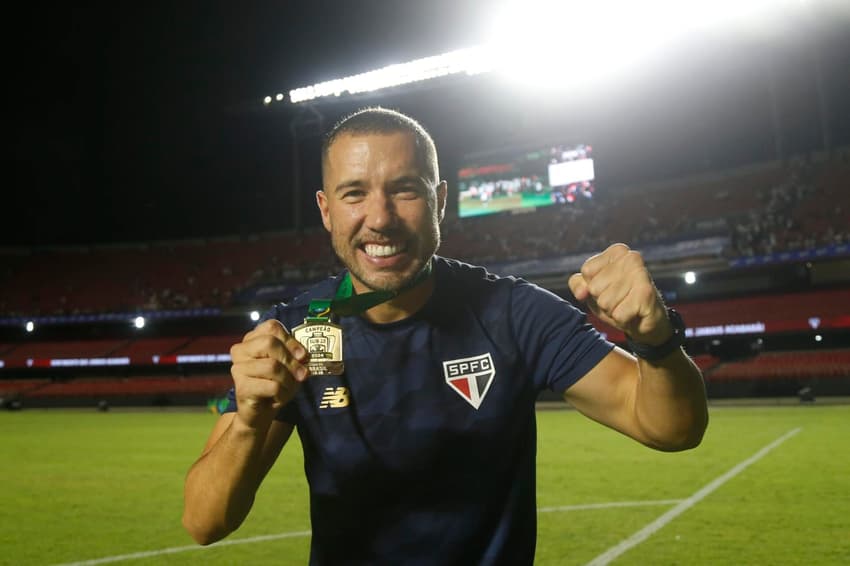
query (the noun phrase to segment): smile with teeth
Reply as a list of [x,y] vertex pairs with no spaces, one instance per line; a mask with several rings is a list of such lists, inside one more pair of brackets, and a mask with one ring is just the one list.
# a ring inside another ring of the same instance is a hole
[[405,251],[405,247],[401,244],[382,245],[378,244],[364,244],[364,252],[371,257],[389,257]]

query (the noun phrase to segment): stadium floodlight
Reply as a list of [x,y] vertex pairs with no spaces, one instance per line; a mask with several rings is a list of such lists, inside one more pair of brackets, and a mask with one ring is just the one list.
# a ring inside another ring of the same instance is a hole
[[264,99],[263,101],[265,105],[267,105],[271,104],[272,100],[273,100],[272,97],[267,95]]
[[818,334],[814,336],[815,341],[817,342],[821,342],[823,338],[822,339],[822,335]]
[[457,74],[473,75],[489,71],[492,67],[491,50],[485,47],[472,47],[398,64],[390,65],[376,70],[290,90],[289,95],[292,103],[309,101],[317,98],[369,92]]
[[134,326],[138,329],[140,329],[144,327],[146,322],[144,317],[142,316],[137,316],[134,320]]
[[[325,98],[369,92],[457,74],[475,75],[497,70],[514,82],[537,92],[551,86],[577,88],[598,78],[614,76],[625,70],[640,71],[653,56],[675,53],[670,47],[673,42],[697,37],[703,32],[726,34],[731,33],[778,34],[795,31],[800,10],[809,8],[800,0],[647,0],[639,2],[624,0],[510,0],[487,9],[491,17],[485,39],[481,44],[290,90],[289,101],[294,104]],[[273,98],[281,103],[285,96],[279,93]]]
[[31,333],[33,332],[35,327],[34,322],[31,320],[26,322],[25,327],[26,332]]
[[255,322],[259,320],[260,316],[260,314],[258,311],[254,310],[255,311],[251,311],[250,315],[250,319]]
[[695,283],[697,278],[695,272],[692,271],[688,271],[684,273],[683,278],[684,276],[684,281],[689,285],[691,285]]
[[[605,75],[612,75],[629,66],[634,66],[643,55],[664,39],[661,18],[646,6],[653,2],[575,2],[551,0],[525,0],[505,3],[500,10],[494,11],[489,40],[499,62],[498,71],[513,83],[535,91],[565,88],[578,88]],[[517,41],[513,38],[529,32],[533,30],[534,41]]]
[[[649,0],[639,2],[628,0],[510,0],[491,11],[488,42],[497,53],[493,59],[499,62],[499,71],[515,83],[537,92],[545,89],[568,88],[572,91],[629,72],[640,72],[657,59],[675,57],[677,44],[702,39],[711,35],[778,34],[792,29],[802,7],[798,0]],[[534,38],[526,41],[519,39],[527,36]]]

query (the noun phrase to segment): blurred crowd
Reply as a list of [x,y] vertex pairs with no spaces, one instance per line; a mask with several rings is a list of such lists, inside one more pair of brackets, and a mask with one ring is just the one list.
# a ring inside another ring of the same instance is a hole
[[[727,236],[730,243],[725,253],[729,257],[755,256],[850,242],[850,152],[845,149],[822,161],[799,157],[784,164],[768,164],[642,186],[597,189],[594,198],[508,214],[464,218],[450,217],[444,221],[441,255],[483,264],[597,252],[616,240],[638,247],[712,236]],[[246,291],[259,285],[308,283],[339,271],[340,265],[332,253],[326,233],[319,226],[300,233],[259,234],[251,237],[142,243],[130,245],[0,251],[0,316],[31,316],[230,306]]]

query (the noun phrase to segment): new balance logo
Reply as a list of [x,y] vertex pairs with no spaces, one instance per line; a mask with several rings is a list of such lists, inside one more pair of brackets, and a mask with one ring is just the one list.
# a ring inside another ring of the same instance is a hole
[[319,407],[323,409],[332,408],[341,408],[349,406],[349,390],[345,387],[326,387],[323,394]]

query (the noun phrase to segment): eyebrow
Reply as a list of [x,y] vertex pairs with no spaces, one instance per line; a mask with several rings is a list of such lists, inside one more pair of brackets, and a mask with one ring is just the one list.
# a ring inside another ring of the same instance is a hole
[[[404,175],[390,180],[388,184],[391,186],[396,186],[408,183],[414,183],[426,187],[430,186],[430,184],[424,176],[410,175]],[[349,188],[363,188],[366,184],[364,181],[356,179],[349,180],[346,180],[336,185],[333,190],[336,193]]]
[[405,175],[391,180],[389,184],[392,185],[400,185],[413,182],[427,187],[429,184],[427,180],[424,177],[415,175]]
[[336,193],[348,188],[356,188],[361,187],[364,185],[363,181],[353,179],[351,180],[347,180],[340,183],[334,187],[333,191]]

